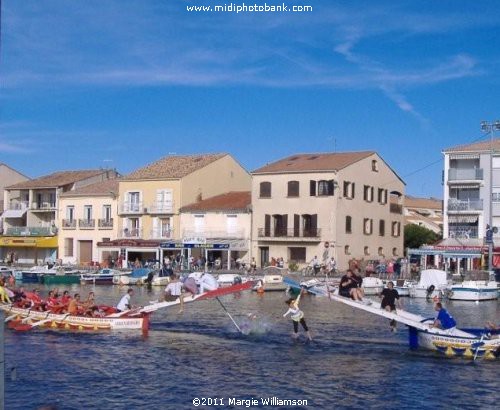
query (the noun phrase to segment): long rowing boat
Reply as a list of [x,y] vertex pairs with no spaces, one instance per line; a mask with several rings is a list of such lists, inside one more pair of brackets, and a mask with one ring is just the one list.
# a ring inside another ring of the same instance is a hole
[[[97,317],[77,315],[70,315],[66,313],[53,313],[49,311],[41,311],[4,304],[0,304],[0,309],[4,311],[6,315],[7,326],[15,330],[28,330],[32,328],[39,327],[55,329],[96,331],[105,330],[132,330],[136,329],[146,331],[149,327],[149,320],[152,313],[158,310],[175,306],[180,304],[180,300],[165,302],[156,302],[146,306],[122,312],[114,312],[102,317]],[[183,298],[183,303],[188,303],[200,300],[213,298],[249,289],[255,284],[252,282],[245,283],[218,289],[201,294],[193,295]]]

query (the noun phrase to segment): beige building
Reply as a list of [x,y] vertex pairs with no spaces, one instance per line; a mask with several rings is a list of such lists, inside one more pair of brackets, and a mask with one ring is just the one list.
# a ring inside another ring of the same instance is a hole
[[300,264],[309,263],[316,255],[321,262],[334,256],[340,269],[345,269],[352,258],[370,260],[403,256],[403,198],[405,184],[376,152],[348,152],[339,153],[298,154],[274,162],[252,172],[252,208],[253,212],[252,233],[252,255],[262,267],[272,259],[282,257],[287,263],[294,262]]
[[4,207],[4,192],[5,187],[22,182],[30,180],[28,177],[15,170],[6,164],[0,162],[0,191],[1,195],[0,200],[0,214],[2,214],[7,208]]
[[442,234],[443,230],[443,201],[435,198],[421,198],[409,196],[405,196],[404,207],[405,225],[412,224],[424,227],[438,234]]
[[1,246],[9,248],[8,252],[14,253],[18,262],[31,264],[49,260],[55,261],[58,257],[57,252],[58,248],[57,235],[60,228],[57,224],[60,211],[59,197],[66,192],[75,190],[87,185],[116,177],[116,171],[99,169],[97,170],[66,171],[58,172],[35,179],[11,185],[5,188],[4,201],[6,209],[4,213],[4,228]]
[[[135,171],[121,179],[119,183],[118,213],[119,217],[118,236],[117,240],[106,242],[99,242],[98,247],[113,252],[119,252],[122,258],[127,262],[154,260],[162,260],[164,251],[160,244],[175,240],[178,244],[185,243],[187,238],[183,238],[180,226],[180,208],[223,193],[234,191],[249,191],[251,184],[251,176],[229,154],[199,154],[201,155],[168,156]],[[189,248],[183,247],[182,252],[187,256]]]
[[221,263],[218,267],[230,269],[236,267],[236,261],[250,262],[249,256],[251,236],[251,191],[242,191],[240,192],[231,192],[203,200],[186,206],[181,209],[180,223],[183,242],[171,241],[164,244],[165,256],[169,250],[172,257],[172,248],[189,246],[188,251],[188,256],[192,256],[196,259],[203,257],[208,263],[208,269],[217,267],[215,262],[218,258]]
[[118,255],[114,255],[105,252],[104,254],[98,252],[97,243],[118,239],[118,220],[117,216],[118,204],[118,178],[93,184],[61,194],[59,198],[59,211],[57,224],[60,228],[58,238],[58,255],[64,264],[86,264],[105,263],[112,259],[116,259]]

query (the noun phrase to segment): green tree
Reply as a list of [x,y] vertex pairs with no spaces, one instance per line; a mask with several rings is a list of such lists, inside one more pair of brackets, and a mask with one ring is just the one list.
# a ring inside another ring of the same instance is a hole
[[431,230],[424,227],[413,224],[409,224],[404,227],[404,244],[405,248],[418,248],[422,245],[427,244],[433,244],[442,237]]

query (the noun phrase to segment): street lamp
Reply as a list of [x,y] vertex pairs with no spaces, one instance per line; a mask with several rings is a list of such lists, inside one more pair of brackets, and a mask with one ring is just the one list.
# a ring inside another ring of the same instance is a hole
[[493,140],[495,131],[500,131],[500,120],[493,122],[481,121],[480,126],[482,131],[487,134],[490,133],[490,161],[489,184],[489,213],[488,224],[486,234],[486,240],[488,244],[488,269],[490,273],[492,271],[493,263],[493,232],[497,230],[493,226],[493,216],[492,218],[493,211],[492,207],[493,197]]

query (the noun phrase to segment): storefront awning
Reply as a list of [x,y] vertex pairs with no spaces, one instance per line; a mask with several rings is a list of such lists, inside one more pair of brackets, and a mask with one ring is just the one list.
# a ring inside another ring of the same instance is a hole
[[4,219],[7,218],[21,218],[27,211],[27,209],[10,209],[3,212],[2,216]]
[[458,250],[452,249],[446,250],[448,249],[409,249],[408,252],[409,255],[418,255],[422,256],[435,255],[439,255],[445,258],[481,258],[482,254],[481,250],[471,249]]
[[457,153],[455,154],[450,154],[450,158],[451,160],[466,159],[479,159],[480,157],[481,156],[477,153]]
[[33,237],[29,238],[17,237],[2,237],[0,240],[0,246],[5,247],[21,247],[44,248],[58,248],[58,241],[57,237]]

